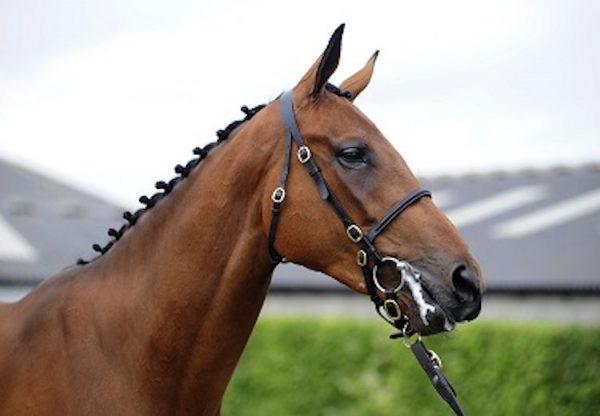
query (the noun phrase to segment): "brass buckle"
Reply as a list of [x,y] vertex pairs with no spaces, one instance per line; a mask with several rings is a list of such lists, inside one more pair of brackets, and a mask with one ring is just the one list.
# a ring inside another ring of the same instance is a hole
[[396,321],[400,319],[402,315],[401,309],[396,300],[392,299],[386,299],[384,302],[383,307],[386,317],[392,321]]
[[[418,342],[422,341],[422,337],[419,333],[415,333],[411,335],[406,334],[406,329],[408,325],[408,322],[402,330],[403,336],[403,343],[406,348],[411,349],[411,345],[413,345]],[[414,338],[414,342],[412,342],[413,337]]]
[[307,146],[303,145],[298,148],[297,154],[299,161],[303,164],[305,164],[311,157],[311,152],[309,148]]
[[346,230],[347,235],[352,242],[357,243],[361,241],[363,237],[363,235],[362,231],[357,225],[353,224],[351,224]]
[[286,195],[285,190],[283,187],[277,187],[273,192],[271,198],[274,203],[280,203],[284,201]]
[[366,266],[368,259],[367,253],[363,250],[359,250],[357,253],[357,264],[362,267]]

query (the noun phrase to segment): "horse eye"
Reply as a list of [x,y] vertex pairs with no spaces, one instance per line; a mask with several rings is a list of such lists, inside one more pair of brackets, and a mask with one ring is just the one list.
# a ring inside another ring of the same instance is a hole
[[337,158],[341,165],[346,168],[351,169],[357,169],[362,167],[366,165],[368,161],[367,157],[367,153],[365,149],[360,147],[350,147],[340,150],[337,154]]

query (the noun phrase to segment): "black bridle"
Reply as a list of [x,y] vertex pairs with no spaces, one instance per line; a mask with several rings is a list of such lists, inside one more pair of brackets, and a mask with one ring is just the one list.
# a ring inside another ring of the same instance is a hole
[[[398,289],[402,286],[402,282],[393,289],[386,289],[377,280],[377,270],[387,263],[399,264],[404,263],[390,256],[383,256],[374,245],[376,238],[404,211],[423,197],[431,197],[431,193],[425,189],[418,189],[412,192],[392,206],[375,224],[366,235],[362,230],[351,218],[330,188],[324,178],[300,132],[295,117],[292,99],[292,91],[288,91],[279,98],[285,131],[285,150],[284,161],[278,187],[272,192],[272,219],[269,231],[269,252],[273,262],[278,263],[286,260],[276,252],[274,246],[275,238],[282,207],[286,194],[286,188],[290,167],[292,141],[298,146],[297,154],[298,160],[304,165],[317,186],[321,199],[327,201],[341,221],[345,230],[347,237],[358,246],[356,261],[362,270],[368,292],[379,314],[398,329],[410,335],[412,331],[408,326],[408,321],[406,317],[401,311],[397,298]],[[384,293],[385,301],[377,294],[378,290]]]
[[[347,237],[358,246],[356,261],[362,270],[368,292],[378,314],[391,325],[400,330],[400,334],[395,334],[391,338],[404,337],[405,343],[413,352],[438,392],[450,405],[457,415],[463,415],[462,410],[456,399],[456,393],[441,371],[441,362],[435,353],[426,349],[420,338],[409,346],[408,338],[416,332],[410,326],[408,319],[399,306],[397,294],[404,284],[404,275],[413,269],[409,264],[394,257],[381,255],[374,245],[376,238],[402,213],[409,207],[424,197],[431,197],[430,191],[422,188],[415,190],[393,205],[375,224],[366,235],[362,230],[351,218],[327,184],[300,132],[296,120],[293,107],[293,91],[286,91],[279,99],[285,132],[285,148],[284,161],[278,186],[272,193],[272,218],[269,230],[269,253],[273,262],[278,263],[287,260],[276,252],[274,245],[283,202],[286,196],[286,187],[289,174],[293,141],[297,146],[297,158],[305,167],[317,186],[321,199],[328,202],[343,224]],[[381,285],[378,279],[378,270],[387,264],[391,264],[400,278],[398,285],[390,289]],[[379,296],[378,291],[383,293],[385,301]]]

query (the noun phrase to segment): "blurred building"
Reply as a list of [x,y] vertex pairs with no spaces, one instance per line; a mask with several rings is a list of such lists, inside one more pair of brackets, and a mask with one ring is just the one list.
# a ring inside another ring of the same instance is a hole
[[[460,230],[482,267],[488,293],[569,294],[600,294],[600,165],[590,165],[574,168],[555,168],[543,170],[525,170],[514,172],[498,172],[490,174],[432,178],[422,179],[422,185],[432,191],[434,200]],[[298,266],[285,265],[277,270],[273,287],[294,290],[310,288],[314,290],[333,289],[340,285],[329,279],[312,272],[300,273]]]
[[[573,294],[600,294],[600,166],[594,165],[575,168],[564,168],[423,179],[423,185],[432,190],[436,204],[448,214],[467,240],[484,271],[488,293]],[[22,167],[0,160],[0,286],[15,285],[30,286],[67,266],[74,264],[79,256],[90,260],[95,254],[90,247],[94,243],[105,244],[108,240],[106,229],[122,225],[122,208]],[[345,292],[345,288],[331,278],[294,265],[284,264],[276,269],[271,291],[288,292]]]
[[91,248],[91,244],[108,242],[107,228],[119,224],[123,210],[103,200],[25,168],[0,160],[0,285],[32,285],[74,263],[79,257],[88,258],[93,257],[94,253]]

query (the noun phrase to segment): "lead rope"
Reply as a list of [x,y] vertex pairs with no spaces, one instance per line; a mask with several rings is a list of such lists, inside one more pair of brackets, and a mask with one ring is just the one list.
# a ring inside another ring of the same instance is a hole
[[[396,267],[402,277],[400,284],[394,289],[384,288],[377,280],[377,262],[373,268],[371,279],[367,279],[370,271],[367,261],[362,262],[362,270],[366,279],[371,282],[371,287],[375,286],[380,291],[386,296],[383,302],[369,289],[376,311],[387,323],[395,327],[399,332],[389,335],[392,340],[401,338],[405,346],[410,349],[433,386],[442,399],[447,402],[457,416],[465,416],[464,412],[458,401],[456,391],[442,370],[442,362],[440,358],[434,351],[427,348],[422,340],[421,336],[417,334],[415,341],[411,343],[411,336],[415,335],[414,331],[410,326],[408,319],[402,312],[397,301],[397,294],[402,288],[404,284],[404,273],[412,273],[412,268],[392,257],[382,257],[381,262],[389,261],[396,263]],[[402,213],[405,209],[424,196],[432,197],[430,192],[424,189],[420,189],[408,195],[388,210],[366,235],[365,239],[369,241],[374,245],[374,241],[395,218]]]
[[448,403],[457,416],[464,416],[464,412],[459,404],[456,391],[441,369],[442,366],[440,358],[432,351],[427,349],[422,341],[419,339],[409,346],[419,363],[429,378],[431,383],[440,396]]
[[417,339],[411,344],[410,337],[402,332],[390,335],[390,339],[402,338],[404,345],[411,350],[419,364],[425,372],[436,391],[443,400],[447,402],[457,416],[466,416],[458,400],[456,391],[449,380],[442,371],[442,362],[439,356],[433,350],[429,350],[422,341],[421,336],[417,336]]
[[[377,313],[389,324],[401,331],[391,335],[390,339],[403,338],[405,344],[413,353],[438,393],[450,406],[458,416],[465,416],[457,400],[456,392],[441,370],[442,364],[436,353],[427,349],[419,336],[414,343],[410,344],[410,336],[415,333],[410,327],[407,317],[403,314],[397,301],[396,293],[402,286],[402,281],[397,288],[392,290],[379,288],[376,276],[376,268],[386,261],[394,261],[399,267],[400,261],[391,257],[381,257],[374,245],[374,240],[399,214],[422,197],[431,197],[431,193],[424,189],[416,190],[397,203],[383,215],[367,235],[354,223],[328,186],[301,135],[295,119],[292,100],[292,92],[288,91],[280,97],[281,113],[284,122],[285,146],[284,161],[278,187],[272,192],[272,217],[269,232],[269,251],[271,259],[275,264],[286,261],[285,257],[280,256],[274,248],[275,237],[283,203],[286,196],[285,189],[290,166],[292,142],[296,142],[298,160],[304,165],[317,186],[321,198],[329,203],[343,224],[349,239],[359,246],[357,261],[363,272],[368,291]],[[385,301],[381,300],[376,291],[376,285],[385,295]],[[372,263],[375,276],[371,277],[371,268],[368,263]]]
[[[465,414],[458,400],[456,391],[449,380],[442,371],[442,362],[438,354],[426,347],[420,335],[415,333],[410,326],[408,319],[401,311],[396,299],[396,292],[402,288],[403,280],[396,290],[382,290],[376,278],[376,271],[373,276],[375,286],[385,293],[386,299],[383,303],[378,297],[376,302],[372,297],[376,311],[386,322],[400,331],[389,335],[390,340],[401,339],[405,347],[411,350],[421,367],[425,372],[436,391],[449,405],[457,416],[464,416]],[[411,337],[416,334],[416,340],[411,343]]]

